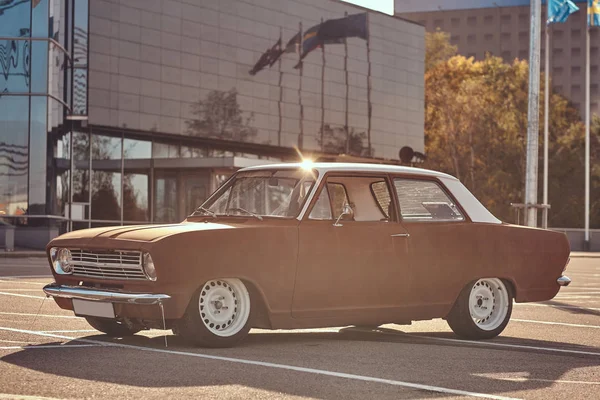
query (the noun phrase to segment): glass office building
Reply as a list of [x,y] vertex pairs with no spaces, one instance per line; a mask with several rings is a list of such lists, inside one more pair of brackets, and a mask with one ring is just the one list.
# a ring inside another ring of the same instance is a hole
[[[64,231],[99,226],[181,221],[235,170],[249,165],[298,160],[298,151],[318,159],[336,160],[345,157],[376,162],[397,163],[402,146],[424,151],[424,27],[414,23],[333,0],[5,0],[0,2],[0,215],[5,224],[14,225],[17,246],[41,247],[52,237]],[[299,65],[301,43],[289,45],[278,60],[258,71],[250,72],[266,50],[284,48],[297,33],[308,40],[311,28],[324,21],[367,12],[368,36],[331,41],[309,52]]]

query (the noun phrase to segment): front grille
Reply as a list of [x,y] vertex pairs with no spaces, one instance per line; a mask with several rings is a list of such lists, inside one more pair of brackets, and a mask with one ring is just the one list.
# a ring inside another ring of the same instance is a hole
[[135,280],[146,280],[142,265],[142,253],[137,251],[90,251],[79,249],[71,249],[73,268],[73,276],[77,276],[104,279]]

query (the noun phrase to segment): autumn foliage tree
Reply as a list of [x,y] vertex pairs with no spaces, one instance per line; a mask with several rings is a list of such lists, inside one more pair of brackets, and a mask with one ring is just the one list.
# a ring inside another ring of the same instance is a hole
[[[426,103],[425,142],[428,168],[444,171],[457,177],[501,220],[514,222],[514,212],[509,203],[523,203],[528,99],[528,65],[526,61],[516,59],[509,65],[500,58],[489,55],[483,60],[479,61],[456,54],[456,48],[449,44],[448,35],[439,31],[427,35],[425,99]],[[564,97],[552,92],[550,99],[549,150],[549,201],[552,207],[549,216],[549,225],[556,227],[579,227],[583,225],[584,202],[583,127],[579,114]],[[539,201],[542,202],[543,144],[543,104],[540,104]],[[600,227],[600,201],[592,206],[592,225]],[[594,192],[600,192],[600,168],[596,168],[593,179],[595,183]],[[600,119],[596,129],[600,134]]]

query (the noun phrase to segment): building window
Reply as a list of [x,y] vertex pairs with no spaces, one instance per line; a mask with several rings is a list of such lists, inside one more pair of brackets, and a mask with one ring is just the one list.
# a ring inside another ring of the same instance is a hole
[[474,34],[469,34],[467,37],[467,43],[470,45],[475,45],[476,43],[476,35]]
[[[520,50],[518,53],[518,58],[522,60],[527,60],[529,56],[528,51],[526,50]],[[541,57],[543,58],[543,53]]]
[[501,16],[501,22],[502,24],[506,24],[510,23],[511,19],[511,15],[510,14],[506,14]]
[[581,55],[581,49],[579,48],[572,48],[571,51],[571,57],[580,57]]
[[495,18],[491,15],[488,15],[484,17],[484,24],[488,26],[493,23],[494,19]]
[[460,19],[458,18],[452,18],[451,21],[451,26],[455,28],[458,27],[459,27],[460,23]]
[[577,77],[581,75],[581,67],[579,66],[575,66],[571,67],[571,73],[572,77]]
[[475,16],[471,16],[467,18],[467,25],[471,27],[476,26],[477,24],[477,20]]
[[530,20],[530,18],[529,14],[519,14],[519,18],[518,16],[519,22],[521,24],[529,24]]
[[484,37],[485,41],[488,42],[492,41],[494,36],[493,34],[485,34]]
[[553,70],[553,75],[556,76],[561,76],[563,72],[563,68],[561,67],[555,67]]
[[581,37],[581,29],[572,29],[571,31],[571,35],[572,39],[580,39]]
[[451,39],[451,44],[456,45],[459,43],[460,37],[459,35],[452,35],[450,41]]
[[572,95],[576,95],[580,93],[581,87],[580,85],[576,84],[572,85],[571,86],[571,91]]
[[501,57],[507,62],[511,62],[512,54],[510,51],[504,51],[501,53]]
[[434,22],[434,28],[438,28],[443,29],[443,20],[439,19],[436,19]]

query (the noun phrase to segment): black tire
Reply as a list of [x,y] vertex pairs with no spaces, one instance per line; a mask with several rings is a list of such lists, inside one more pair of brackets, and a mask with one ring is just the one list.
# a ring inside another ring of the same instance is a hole
[[84,317],[87,321],[93,328],[106,334],[112,337],[120,337],[131,336],[135,334],[141,330],[141,327],[134,326],[129,326],[123,322],[117,320],[111,319],[92,317]]
[[237,345],[245,339],[251,327],[251,323],[253,315],[252,299],[244,284],[240,280],[235,280],[241,284],[247,295],[249,311],[245,322],[236,333],[229,336],[220,336],[210,331],[205,324],[202,319],[200,307],[200,297],[206,285],[212,282],[223,282],[228,280],[214,280],[206,283],[194,293],[190,301],[183,317],[178,321],[174,330],[187,342],[195,346],[213,348],[222,348],[233,347]]
[[465,286],[459,295],[453,307],[446,318],[448,324],[455,334],[462,338],[474,340],[490,339],[499,335],[506,327],[510,319],[512,312],[514,295],[510,284],[497,279],[500,283],[497,287],[499,292],[504,292],[508,299],[506,313],[498,326],[491,329],[482,329],[473,319],[469,306],[469,299],[472,291],[482,280],[474,281]]

